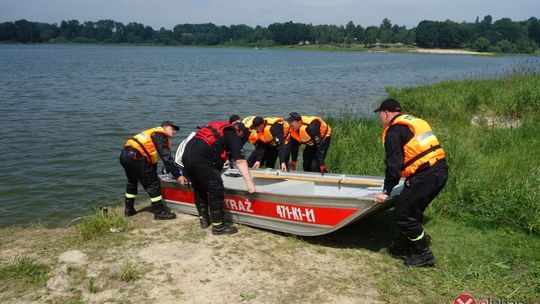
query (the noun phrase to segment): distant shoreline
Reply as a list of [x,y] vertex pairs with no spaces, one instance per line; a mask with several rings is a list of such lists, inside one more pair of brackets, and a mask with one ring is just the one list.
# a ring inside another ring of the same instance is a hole
[[[95,45],[118,46],[151,46],[174,47],[186,47],[221,48],[235,48],[258,49],[287,50],[320,51],[356,52],[398,53],[415,53],[430,54],[453,55],[470,55],[489,56],[520,55],[515,53],[510,54],[486,52],[482,52],[460,49],[436,49],[418,48],[413,46],[391,47],[373,47],[369,48],[357,45],[350,45],[344,46],[324,44],[276,46],[264,47],[256,47],[237,45],[171,45],[148,43],[76,43],[72,42],[64,43],[52,43],[48,42],[40,43],[24,43],[0,42],[0,45],[10,45],[14,44],[25,45],[38,45],[42,44],[51,45]],[[537,56],[536,54],[524,54],[522,55]]]
[[410,52],[423,53],[436,54],[457,55],[455,54],[462,55],[478,55],[489,56],[493,56],[497,55],[497,54],[489,52],[483,52],[471,51],[456,49],[435,49],[415,48],[417,49],[412,49],[408,51]]

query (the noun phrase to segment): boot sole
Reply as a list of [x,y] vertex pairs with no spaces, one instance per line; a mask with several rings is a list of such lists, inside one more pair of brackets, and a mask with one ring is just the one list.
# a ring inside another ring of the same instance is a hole
[[234,232],[228,231],[216,231],[212,230],[212,234],[215,235],[221,235],[230,234],[234,234],[238,232],[238,230],[232,231]]
[[435,258],[434,258],[427,261],[423,262],[419,264],[410,264],[404,263],[405,266],[410,267],[434,267],[435,263]]
[[154,219],[155,220],[169,220],[176,219],[176,216],[172,217],[159,217],[155,216]]

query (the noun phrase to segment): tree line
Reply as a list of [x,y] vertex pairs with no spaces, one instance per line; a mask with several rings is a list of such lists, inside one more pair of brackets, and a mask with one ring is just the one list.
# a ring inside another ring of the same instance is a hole
[[272,24],[267,27],[242,25],[218,26],[212,23],[196,24],[178,24],[171,30],[163,28],[156,30],[149,26],[134,22],[127,24],[110,20],[89,21],[81,23],[76,20],[62,21],[59,25],[22,20],[0,23],[0,41],[5,42],[32,43],[145,43],[169,45],[198,45],[202,46],[225,45],[264,47],[303,44],[328,44],[346,46],[353,44],[362,44],[366,47],[413,45],[426,48],[468,48],[479,51],[510,53],[534,53],[540,44],[540,21],[534,16],[525,21],[516,21],[506,18],[493,21],[491,16],[487,15],[480,21],[478,17],[475,22],[434,21],[424,20],[411,29],[391,23],[386,17],[379,26],[369,26],[365,28],[350,21],[345,26],[329,25],[317,25],[289,22]]

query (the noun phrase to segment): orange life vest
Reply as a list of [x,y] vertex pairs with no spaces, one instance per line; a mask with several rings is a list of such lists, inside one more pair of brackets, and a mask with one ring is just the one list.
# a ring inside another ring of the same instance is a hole
[[209,123],[200,129],[194,136],[199,138],[206,142],[210,146],[214,145],[218,145],[223,150],[220,154],[221,159],[225,162],[227,159],[227,151],[225,150],[224,139],[224,129],[231,128],[235,130],[239,136],[241,136],[241,132],[236,126],[225,121],[215,121]]
[[408,115],[402,114],[392,121],[392,123],[383,131],[382,138],[383,145],[385,142],[386,134],[389,127],[393,125],[399,124],[408,126],[414,134],[410,141],[405,144],[403,148],[404,154],[404,163],[401,169],[401,175],[404,177],[408,177],[416,172],[417,169],[422,165],[426,163],[432,165],[441,159],[445,158],[445,153],[428,123],[421,119]]
[[[156,127],[144,131],[136,135],[125,143],[124,147],[131,147],[139,151],[147,160],[147,161],[153,165],[157,163],[159,155],[157,150],[152,140],[151,135],[155,133],[159,133],[165,135],[167,135],[162,127]],[[169,148],[171,147],[171,143],[169,140],[168,143]]]
[[308,145],[314,145],[313,140],[307,132],[307,128],[310,123],[314,121],[320,121],[320,129],[321,139],[325,139],[331,136],[331,129],[321,118],[317,117],[303,116],[302,114],[302,124],[297,132],[291,128],[290,131],[290,136],[300,143]]
[[276,144],[274,140],[274,136],[272,135],[270,130],[273,125],[277,123],[278,124],[282,125],[284,137],[284,144],[287,144],[289,140],[290,135],[289,134],[289,124],[282,118],[266,118],[264,119],[266,123],[266,124],[263,131],[257,134],[257,139],[272,146],[276,146]]
[[256,130],[252,130],[251,129],[250,134],[248,139],[251,144],[255,145],[257,143],[258,139],[258,135]]

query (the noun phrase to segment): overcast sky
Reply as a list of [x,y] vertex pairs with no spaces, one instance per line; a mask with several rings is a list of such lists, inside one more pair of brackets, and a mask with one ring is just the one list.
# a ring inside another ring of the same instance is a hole
[[532,16],[540,18],[540,0],[378,0],[372,1],[356,0],[186,0],[0,0],[0,22],[23,20],[60,24],[62,20],[94,21],[109,19],[126,24],[130,22],[136,22],[151,26],[156,30],[161,28],[172,29],[176,24],[191,23],[205,23],[209,22],[219,25],[246,24],[253,27],[257,25],[266,26],[276,22],[280,23],[290,21],[316,25],[321,24],[345,25],[349,21],[364,26],[379,25],[384,18],[389,18],[392,24],[404,25],[408,28],[415,26],[422,20],[445,20],[474,22],[478,15],[481,19],[486,15],[491,15],[494,21],[504,17],[517,21],[525,20]]

